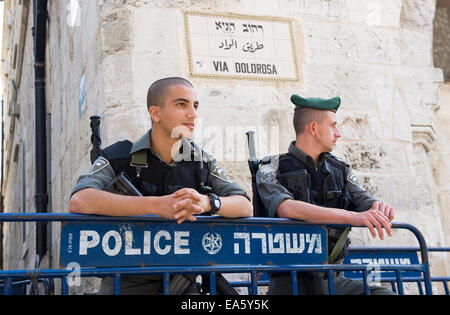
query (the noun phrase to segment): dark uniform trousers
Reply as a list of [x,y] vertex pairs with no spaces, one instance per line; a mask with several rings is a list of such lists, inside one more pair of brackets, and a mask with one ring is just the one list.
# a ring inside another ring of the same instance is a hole
[[[365,294],[363,281],[345,278],[342,273],[334,276],[334,289],[336,295],[361,295]],[[269,286],[268,295],[288,295],[292,294],[292,290],[291,279],[289,275],[284,275],[280,276],[272,277]],[[306,285],[302,280],[302,276],[299,274],[298,289],[298,293],[301,295],[329,295],[328,279],[320,279],[321,283],[312,287],[310,284]],[[393,291],[380,286],[370,286],[370,295],[396,295]]]

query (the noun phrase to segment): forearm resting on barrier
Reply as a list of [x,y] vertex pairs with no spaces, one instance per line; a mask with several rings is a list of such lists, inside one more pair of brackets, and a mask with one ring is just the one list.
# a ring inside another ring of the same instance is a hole
[[73,213],[92,214],[115,216],[157,215],[161,216],[168,219],[176,219],[176,215],[179,211],[172,206],[177,199],[171,195],[159,197],[149,196],[131,196],[115,194],[91,188],[87,188],[74,193],[69,204],[69,212]]
[[[195,221],[194,215],[201,215],[209,210],[209,197],[198,193],[184,193],[187,189],[182,189],[172,194],[163,196],[131,196],[116,194],[91,188],[87,188],[74,193],[69,204],[69,212],[74,213],[106,215],[111,216],[157,215],[169,219],[176,220],[180,223],[186,220]],[[236,196],[221,197],[222,207],[218,214],[225,217],[248,217],[252,216],[252,207],[250,202],[243,196],[236,195]]]
[[378,232],[379,239],[384,239],[383,227],[389,236],[392,235],[390,219],[393,218],[393,214],[387,217],[384,212],[380,210],[378,204],[373,204],[371,209],[363,212],[356,212],[335,208],[327,208],[296,200],[287,199],[281,203],[277,209],[277,213],[279,217],[296,219],[317,224],[348,224],[354,226],[367,226],[372,236],[375,238]]

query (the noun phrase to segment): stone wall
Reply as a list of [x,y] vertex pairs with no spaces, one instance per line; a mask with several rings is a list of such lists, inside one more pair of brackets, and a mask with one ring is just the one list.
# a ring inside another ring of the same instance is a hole
[[435,17],[433,25],[434,25],[433,34],[434,35],[433,40],[434,63],[435,67],[441,68],[443,69],[445,81],[450,81],[450,7],[437,7],[436,10]]
[[[4,212],[34,212],[34,189],[35,185],[34,178],[34,114],[34,93],[30,93],[34,88],[33,47],[31,32],[26,32],[27,26],[33,25],[32,16],[29,12],[33,8],[25,6],[25,1],[23,6],[15,7],[5,4],[5,10],[11,9],[10,18],[3,21],[11,21],[10,26],[5,23],[3,35],[3,56],[8,62],[3,65],[3,94],[5,115],[4,120],[4,130],[5,134],[4,151],[5,163],[3,169],[3,175]],[[3,258],[5,269],[31,268],[35,266],[35,258],[34,254],[35,240],[29,236],[35,234],[35,223],[10,223],[3,226],[4,253],[8,253]]]
[[[436,245],[443,246],[449,246],[450,242],[450,184],[448,178],[450,178],[450,129],[448,123],[450,116],[450,84],[446,83],[440,87],[439,91],[440,99],[440,105],[436,112],[436,140],[430,153],[430,161],[432,169],[432,175],[436,184],[436,190],[438,202],[440,209],[438,216],[442,225],[444,238]],[[435,254],[430,257],[436,262],[434,266],[437,274],[444,276],[449,274],[450,270],[449,260],[450,256],[443,254]]]

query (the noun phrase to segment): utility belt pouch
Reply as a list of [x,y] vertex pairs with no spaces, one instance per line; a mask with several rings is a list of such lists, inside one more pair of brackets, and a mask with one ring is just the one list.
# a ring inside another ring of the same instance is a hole
[[305,169],[301,169],[293,171],[284,173],[277,175],[277,180],[293,194],[296,200],[298,200],[306,202],[311,203],[310,189],[309,189],[311,181],[309,175]]

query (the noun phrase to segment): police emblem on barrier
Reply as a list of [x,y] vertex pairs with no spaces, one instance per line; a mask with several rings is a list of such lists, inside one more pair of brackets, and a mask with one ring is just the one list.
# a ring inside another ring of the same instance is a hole
[[203,248],[208,254],[212,255],[216,254],[221,250],[222,246],[222,239],[220,235],[221,234],[208,232],[209,233],[204,234],[203,238],[202,239],[202,244]]

